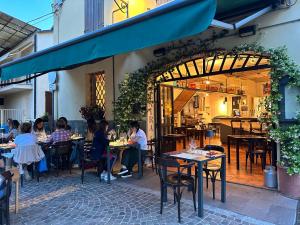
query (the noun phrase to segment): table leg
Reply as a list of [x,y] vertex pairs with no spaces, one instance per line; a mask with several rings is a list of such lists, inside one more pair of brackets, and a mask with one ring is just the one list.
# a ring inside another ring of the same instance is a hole
[[142,176],[142,156],[141,151],[143,151],[139,149],[138,153],[139,151],[138,155],[139,153],[138,166],[138,178],[139,180]]
[[111,180],[110,173],[111,175],[110,170],[111,172],[110,163],[110,149],[111,148],[107,147],[107,182],[109,185]]
[[230,155],[231,157],[230,152],[230,137],[227,137],[228,151],[228,162],[230,165]]
[[200,143],[200,147],[203,148],[204,146],[204,132],[203,131],[199,131],[200,133],[199,132]]
[[183,148],[186,149],[186,141],[184,136],[183,141]]
[[16,181],[15,184],[15,189],[16,187],[15,192],[15,213],[18,213],[19,209],[19,181]]
[[236,140],[236,167],[238,171],[239,169],[239,163],[240,165],[239,160],[239,155],[240,141],[238,140]]
[[221,201],[224,202],[226,201],[226,156],[223,156],[222,158],[221,173]]
[[[167,188],[164,184],[163,191],[163,202],[167,202]],[[163,167],[162,175],[164,178],[164,180],[166,180],[167,172],[166,167]]]
[[203,210],[204,212],[203,207],[203,166],[202,162],[198,162],[197,165],[198,163],[198,217],[203,217]]

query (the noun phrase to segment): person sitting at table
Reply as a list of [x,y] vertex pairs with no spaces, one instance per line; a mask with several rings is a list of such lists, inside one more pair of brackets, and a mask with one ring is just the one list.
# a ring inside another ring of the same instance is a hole
[[8,141],[11,140],[15,139],[20,133],[19,128],[20,124],[17,120],[13,120],[12,123],[12,128],[8,134],[4,136],[6,137],[4,138],[7,138]]
[[47,139],[47,135],[44,128],[44,122],[41,118],[37,118],[34,123],[33,128],[33,132],[37,137],[38,140],[45,139]]
[[[93,147],[91,151],[91,155],[92,159],[98,161],[99,159],[104,166],[104,170],[101,175],[101,178],[107,179],[107,172],[108,174],[107,167],[107,157],[106,150],[109,144],[109,140],[107,136],[108,124],[107,120],[102,120],[99,125],[99,129],[95,132],[93,140]],[[110,155],[110,167],[112,171],[112,169],[115,163],[117,157],[115,155],[111,154]],[[111,180],[117,179],[111,175]]]
[[44,153],[41,148],[37,143],[37,139],[35,135],[31,133],[31,124],[26,122],[22,124],[21,129],[21,134],[20,134],[15,138],[14,142],[16,146],[16,148],[12,151],[14,154],[13,160],[19,165],[20,173],[25,175],[25,179],[26,179],[30,180],[31,178],[28,172],[28,165],[30,165],[35,162],[38,162],[45,157]]
[[121,175],[122,178],[127,178],[132,176],[132,170],[134,165],[138,162],[139,158],[139,151],[141,151],[142,157],[143,159],[148,149],[147,142],[147,138],[145,132],[141,129],[139,123],[136,121],[134,121],[130,123],[130,137],[128,142],[131,146],[131,147],[123,152],[122,160],[121,165],[122,163],[122,168],[118,175]]
[[65,130],[69,131],[70,132],[71,132],[71,128],[68,124],[68,119],[67,121],[66,117],[60,117],[59,120],[63,120],[65,124]]
[[65,121],[62,119],[58,119],[56,123],[56,129],[51,135],[48,139],[47,142],[49,142],[54,143],[54,144],[58,142],[69,141],[71,136],[70,132],[65,129],[66,125],[65,126]]
[[8,122],[4,124],[0,127],[3,129],[4,129],[4,133],[6,134],[10,132],[12,128],[12,121],[14,121],[10,118],[8,118],[7,121]]
[[87,131],[85,140],[89,142],[92,142],[94,137],[95,131],[96,133],[97,125],[94,119],[95,118],[91,118],[87,120]]

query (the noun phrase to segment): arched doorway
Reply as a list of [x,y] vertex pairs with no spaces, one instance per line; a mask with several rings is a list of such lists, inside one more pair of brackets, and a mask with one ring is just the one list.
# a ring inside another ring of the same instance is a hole
[[[213,144],[222,145],[227,148],[228,135],[232,135],[233,130],[237,130],[239,134],[247,135],[256,133],[260,135],[263,131],[262,125],[257,119],[264,111],[261,103],[264,98],[270,94],[270,61],[268,55],[246,52],[240,53],[217,51],[216,53],[212,52],[196,55],[187,59],[181,60],[174,64],[173,67],[166,66],[167,69],[163,73],[157,74],[155,78],[158,85],[155,96],[156,100],[157,123],[156,131],[157,139],[160,140],[160,151],[165,152],[176,149],[188,148],[190,141],[195,140],[198,146],[202,147],[206,144]],[[249,160],[247,170],[245,165],[247,150],[245,145],[240,149],[239,160],[236,155],[231,152],[231,162],[228,166],[229,174],[233,174],[231,181],[236,182],[261,186],[263,180],[262,163],[258,159],[258,163],[254,162],[252,172],[249,171]],[[214,136],[205,138],[206,130],[214,130]],[[268,155],[267,158],[268,163],[273,157],[273,164],[277,157]],[[172,142],[168,142],[168,137],[173,135]],[[235,161],[239,161],[239,167],[235,167]],[[193,129],[199,130],[205,130],[201,133]],[[234,125],[235,121],[238,121],[238,125]],[[255,178],[249,181],[249,177]],[[182,134],[186,137],[181,136],[177,134]]]

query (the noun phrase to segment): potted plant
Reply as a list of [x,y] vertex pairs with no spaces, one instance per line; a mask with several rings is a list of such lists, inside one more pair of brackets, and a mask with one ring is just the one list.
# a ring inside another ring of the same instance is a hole
[[103,108],[99,106],[83,106],[85,107],[81,107],[79,111],[81,113],[82,117],[83,118],[87,120],[92,118],[96,120],[101,120],[105,119],[105,112]]
[[283,194],[289,197],[296,199],[300,199],[300,125],[295,124],[285,128],[277,129],[272,131],[271,134],[272,138],[280,145],[280,160],[278,163],[277,172],[278,170],[278,179],[279,191]]

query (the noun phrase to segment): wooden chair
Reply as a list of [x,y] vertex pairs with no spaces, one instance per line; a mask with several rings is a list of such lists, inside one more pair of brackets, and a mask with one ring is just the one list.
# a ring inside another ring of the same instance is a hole
[[242,135],[244,132],[242,124],[242,120],[240,119],[233,119],[232,121],[231,119],[231,124],[232,134],[235,135]]
[[[221,159],[218,159],[210,161],[204,165],[203,171],[205,172],[206,176],[206,186],[208,190],[208,180],[210,176],[210,178],[212,183],[213,193],[213,199],[215,199],[215,183],[217,176],[221,170]],[[211,151],[209,150],[218,151],[224,153],[224,149],[222,146],[214,145],[206,145],[204,148],[204,150]],[[196,179],[196,183],[197,183],[197,172],[198,168],[196,167],[195,171],[196,175],[195,174]],[[194,185],[196,186],[196,184]]]
[[[178,211],[178,222],[180,223],[181,222],[181,218],[180,203],[182,195],[182,189],[186,187],[190,189],[191,189],[193,197],[194,209],[196,212],[195,192],[196,194],[195,181],[194,179],[191,175],[182,173],[182,169],[184,169],[187,167],[182,167],[179,162],[173,159],[169,158],[158,158],[157,164],[158,168],[158,171],[160,179],[161,198],[160,201],[160,214],[162,214],[163,208],[163,203],[164,197],[165,189],[169,187],[172,188],[174,197],[174,203],[175,205],[177,201]],[[168,170],[175,171],[177,171],[174,173],[168,174]],[[190,164],[191,167],[194,164]]]
[[[63,168],[64,161],[66,163],[70,173],[71,175],[71,171],[72,167],[70,160],[70,156],[72,151],[72,142],[70,141],[64,141],[62,142],[58,142],[54,144],[52,144],[51,148],[53,152],[53,155],[51,156],[52,160],[55,164],[56,168],[56,173],[58,177],[60,167]],[[54,158],[54,162],[53,160]]]
[[248,159],[250,159],[250,171],[252,174],[252,164],[254,163],[254,159],[256,156],[256,165],[257,163],[257,159],[260,158],[261,160],[261,164],[262,170],[264,170],[266,162],[267,145],[267,141],[265,140],[258,140],[254,143],[251,143],[255,146],[251,146],[249,145],[248,149],[246,152],[246,169],[247,171]]

